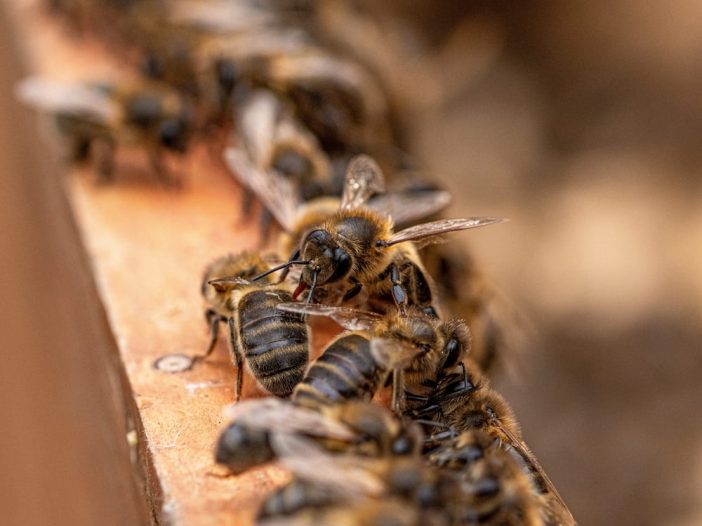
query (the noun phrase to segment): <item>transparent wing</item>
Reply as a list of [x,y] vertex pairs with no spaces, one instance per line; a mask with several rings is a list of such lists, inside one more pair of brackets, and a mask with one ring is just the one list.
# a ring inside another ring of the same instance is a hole
[[380,478],[369,470],[369,462],[359,457],[331,454],[311,439],[296,435],[284,433],[275,433],[271,438],[271,444],[280,462],[294,473],[301,480],[324,488],[333,492],[346,499],[361,496],[378,495],[382,492],[384,484]]
[[419,353],[419,349],[408,342],[393,338],[373,338],[370,343],[370,349],[373,356],[377,363],[383,366],[387,369],[405,369]]
[[208,284],[213,286],[217,292],[225,292],[243,286],[250,285],[251,282],[242,278],[235,276],[230,277],[226,277],[213,279],[208,281]]
[[205,2],[190,0],[181,0],[172,4],[169,9],[169,18],[172,22],[191,26],[206,31],[217,31],[225,33],[229,32],[250,31],[255,27],[259,27],[271,24],[275,21],[274,13],[266,11],[256,6],[254,2],[232,2],[228,0],[212,0]]
[[244,185],[252,191],[281,226],[288,231],[292,230],[294,223],[298,204],[297,193],[290,182],[282,177],[261,170],[253,166],[241,150],[230,147],[225,150],[224,159],[235,177]]
[[386,243],[387,246],[393,245],[402,242],[418,240],[430,237],[437,236],[447,233],[486,226],[499,223],[506,221],[506,219],[485,217],[473,217],[475,218],[444,219],[426,223],[407,228],[396,233]]
[[355,437],[355,433],[346,425],[317,411],[297,406],[285,400],[266,398],[267,399],[248,400],[242,401],[225,409],[225,416],[252,428],[284,433],[301,433],[340,440],[349,441]]
[[276,307],[284,311],[316,316],[322,316],[330,318],[347,330],[369,330],[376,324],[382,320],[382,315],[372,312],[358,310],[351,308],[317,304],[289,303],[282,303]]
[[121,116],[120,107],[105,94],[87,84],[68,84],[35,76],[23,79],[16,87],[15,92],[19,100],[42,111],[54,113],[62,113],[92,119],[103,124],[108,125],[118,122]]
[[373,159],[366,155],[360,155],[353,158],[349,164],[345,177],[342,199],[340,209],[351,209],[360,207],[368,200],[373,193],[385,191],[385,183],[383,175],[378,165]]
[[373,197],[368,201],[367,206],[380,213],[390,217],[396,225],[404,225],[411,224],[437,213],[444,209],[451,202],[451,195],[446,191],[407,192],[389,193]]
[[506,437],[508,445],[523,459],[530,472],[530,476],[539,478],[538,483],[543,486],[545,490],[543,495],[547,498],[549,512],[560,518],[558,524],[562,526],[576,526],[576,522],[572,514],[550,479],[536,458],[527,445],[498,420],[492,421]]

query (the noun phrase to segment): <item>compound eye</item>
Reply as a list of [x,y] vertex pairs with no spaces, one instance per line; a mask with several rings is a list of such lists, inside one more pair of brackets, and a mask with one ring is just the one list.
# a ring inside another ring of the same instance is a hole
[[314,242],[319,244],[327,241],[329,237],[328,233],[324,230],[318,229],[319,230],[314,230],[308,233],[303,244],[306,244],[310,242]]
[[335,248],[333,252],[332,259],[334,263],[334,271],[331,277],[327,281],[335,281],[344,277],[349,271],[351,267],[351,260],[349,255],[342,248]]

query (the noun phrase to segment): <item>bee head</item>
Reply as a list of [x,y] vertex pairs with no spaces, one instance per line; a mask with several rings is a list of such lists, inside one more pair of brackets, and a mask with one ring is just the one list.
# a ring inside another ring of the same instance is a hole
[[270,445],[268,433],[262,430],[252,429],[236,422],[225,429],[220,436],[216,448],[215,458],[217,463],[224,465],[234,474],[240,474],[256,466],[266,463],[273,459],[274,455]]
[[320,285],[341,280],[349,274],[352,264],[350,255],[336,242],[327,230],[317,229],[310,232],[303,241],[301,252],[302,259],[309,261],[309,264],[304,267],[302,273],[302,281],[309,286],[315,283]]

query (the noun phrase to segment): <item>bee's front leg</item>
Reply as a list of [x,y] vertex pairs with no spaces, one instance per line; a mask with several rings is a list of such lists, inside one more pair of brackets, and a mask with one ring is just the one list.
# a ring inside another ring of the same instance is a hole
[[347,291],[343,296],[342,303],[344,303],[354,298],[360,293],[362,289],[362,285],[359,281],[352,277],[348,280],[353,284],[352,288]]
[[394,263],[389,266],[389,274],[392,284],[392,296],[402,316],[406,316],[406,307],[408,303],[407,292],[402,283],[400,270]]

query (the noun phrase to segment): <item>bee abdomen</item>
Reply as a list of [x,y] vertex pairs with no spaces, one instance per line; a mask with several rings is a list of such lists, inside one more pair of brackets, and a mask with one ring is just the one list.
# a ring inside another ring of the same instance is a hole
[[301,316],[276,310],[275,308],[279,303],[290,300],[290,294],[286,291],[272,291],[267,290],[248,293],[239,303],[239,334],[242,350],[251,371],[264,389],[277,396],[288,396],[302,379],[309,359],[307,330],[305,322]]
[[350,399],[370,399],[378,388],[381,381],[382,374],[370,353],[370,343],[368,339],[358,335],[350,335],[339,339],[332,343],[309,369],[305,377],[295,390],[294,397],[296,401],[308,401],[321,404],[330,404],[343,402]]

